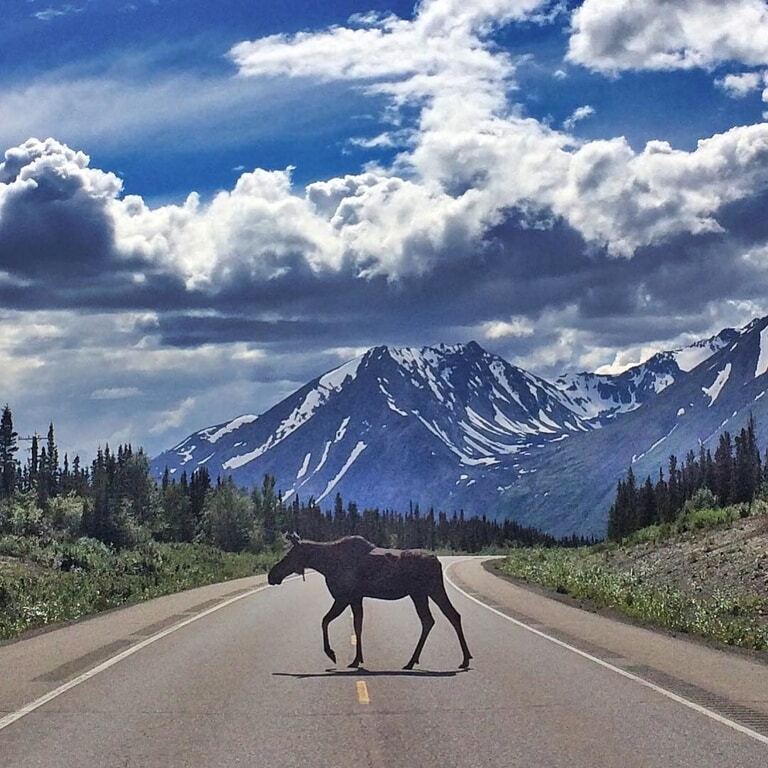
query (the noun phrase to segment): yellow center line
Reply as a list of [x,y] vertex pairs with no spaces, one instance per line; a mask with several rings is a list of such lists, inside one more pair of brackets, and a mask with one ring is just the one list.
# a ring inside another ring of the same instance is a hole
[[356,682],[356,686],[358,699],[359,703],[364,704],[369,704],[370,700],[366,682],[361,680]]
[[357,642],[356,637],[356,635],[352,634],[350,637],[350,642],[352,646],[356,646]]

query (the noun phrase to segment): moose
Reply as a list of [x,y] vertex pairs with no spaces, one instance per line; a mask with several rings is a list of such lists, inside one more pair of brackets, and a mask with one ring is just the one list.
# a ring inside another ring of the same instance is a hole
[[419,662],[422,649],[435,622],[429,608],[429,597],[436,603],[456,631],[463,655],[459,669],[468,669],[471,655],[464,636],[460,615],[451,602],[445,589],[441,564],[434,555],[425,551],[409,549],[401,550],[379,548],[360,536],[348,536],[333,542],[318,542],[303,540],[295,532],[286,536],[290,547],[283,558],[268,572],[268,584],[278,585],[290,574],[304,574],[305,568],[311,568],[323,575],[334,602],[322,621],[324,652],[336,664],[336,655],[329,642],[328,627],[347,607],[351,605],[356,642],[356,655],[348,668],[356,668],[363,664],[362,637],[363,611],[363,598],[367,597],[394,601],[410,595],[422,624],[421,636],[411,657],[403,669],[410,670]]

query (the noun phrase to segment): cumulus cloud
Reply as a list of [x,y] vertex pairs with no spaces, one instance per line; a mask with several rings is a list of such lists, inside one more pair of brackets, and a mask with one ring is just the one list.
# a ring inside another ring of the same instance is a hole
[[72,261],[92,272],[101,254],[111,247],[113,235],[108,210],[109,203],[121,192],[122,182],[112,173],[91,168],[88,156],[51,139],[44,141],[30,139],[22,145],[6,151],[4,162],[0,164],[0,258],[6,270],[20,277],[37,274],[61,274],[71,270]]
[[525,337],[533,335],[534,331],[534,326],[527,318],[521,317],[515,317],[508,320],[496,320],[486,322],[483,326],[484,336],[489,339],[498,339],[506,337]]
[[348,272],[361,278],[405,279],[483,250],[485,237],[512,209],[520,211],[525,226],[548,226],[560,218],[592,245],[622,258],[681,233],[698,234],[722,231],[718,213],[725,204],[759,194],[768,180],[767,125],[741,127],[700,142],[694,151],[675,150],[665,142],[653,141],[638,153],[622,138],[580,143],[566,132],[594,112],[588,105],[577,108],[560,133],[533,119],[520,116],[506,98],[516,70],[510,56],[494,47],[490,35],[498,25],[533,16],[546,4],[535,0],[429,1],[420,5],[411,21],[392,16],[358,18],[355,26],[269,37],[236,45],[230,53],[244,78],[293,77],[360,82],[391,100],[390,118],[406,121],[416,106],[416,120],[397,129],[409,139],[391,167],[315,182],[303,190],[292,187],[291,170],[243,172],[234,186],[205,201],[192,192],[184,203],[153,207],[137,195],[122,196],[122,182],[115,174],[91,167],[87,155],[54,140],[32,140],[8,151],[0,170],[0,253],[6,273],[17,278],[52,268],[64,273],[72,262],[91,272],[108,263],[132,285],[147,292],[160,274],[190,290],[216,292],[236,283],[268,283],[286,275]]
[[[629,361],[637,349],[669,345],[672,327],[703,335],[758,311],[768,290],[768,225],[763,214],[768,195],[768,124],[735,127],[684,151],[658,140],[636,150],[623,137],[583,142],[569,133],[584,109],[562,131],[527,116],[514,100],[516,61],[493,43],[496,28],[513,20],[536,20],[549,5],[536,2],[430,0],[419,5],[412,19],[366,14],[341,27],[250,41],[233,48],[240,92],[291,77],[308,93],[324,82],[375,94],[386,110],[377,136],[357,147],[398,149],[393,162],[299,187],[288,169],[239,169],[237,182],[209,198],[193,193],[178,204],[155,205],[137,195],[124,195],[121,179],[60,140],[30,140],[8,150],[0,169],[0,303],[35,315],[36,335],[22,335],[18,318],[5,322],[0,347],[0,384],[44,425],[52,414],[39,411],[46,392],[82,415],[83,390],[93,425],[87,437],[116,434],[116,421],[130,422],[127,437],[149,436],[150,450],[163,449],[171,438],[242,411],[260,410],[347,355],[372,344],[482,339],[495,351],[544,374]],[[85,319],[67,313],[37,317],[37,310],[75,306]],[[728,309],[723,297],[738,301],[741,309]],[[733,79],[726,88],[747,87]]]
[[[755,91],[762,90],[761,97],[763,103],[768,105],[768,70],[764,70],[760,72],[747,72],[736,74],[729,74],[715,82],[726,94],[732,98],[743,98]],[[763,119],[768,121],[768,110],[763,113]]]
[[[362,81],[371,90],[389,95],[395,108],[408,104],[420,107],[412,145],[400,154],[389,175],[404,177],[423,191],[404,185],[413,201],[431,202],[428,209],[434,220],[431,238],[403,239],[394,259],[373,257],[364,274],[409,272],[435,263],[431,243],[440,243],[440,218],[471,240],[498,223],[509,208],[525,209],[537,222],[559,215],[591,242],[617,256],[631,256],[637,249],[683,232],[695,234],[719,230],[716,212],[723,203],[759,192],[765,180],[764,129],[741,128],[703,142],[694,152],[677,151],[664,142],[652,142],[639,154],[623,139],[581,143],[534,120],[521,117],[510,108],[505,94],[514,77],[514,62],[488,44],[486,37],[493,26],[537,12],[534,3],[469,3],[457,8],[450,0],[434,0],[419,7],[412,21],[378,17],[365,28],[333,28],[324,32],[274,36],[236,46],[230,53],[244,76],[289,76]],[[349,179],[326,182],[335,194],[325,196],[346,210],[348,198],[341,197]],[[566,131],[592,113],[583,106],[567,120]],[[592,11],[585,5],[574,19],[575,27],[590,20]],[[365,230],[365,212],[355,200],[356,223]],[[714,185],[702,194],[701,181]],[[385,198],[396,205],[400,195]]]
[[161,434],[173,428],[178,428],[193,409],[195,405],[195,398],[191,397],[187,397],[174,408],[170,410],[154,425],[150,429],[151,434]]
[[735,73],[728,74],[720,79],[716,80],[716,84],[731,98],[743,98],[752,92],[761,88],[766,79],[766,72],[745,72],[734,74]]
[[584,105],[575,109],[571,115],[562,123],[565,130],[572,130],[577,123],[595,114],[595,109],[590,105]]
[[641,2],[630,0],[587,0],[573,12],[567,60],[597,71],[612,73],[632,69],[669,70],[699,67],[712,68],[724,62],[734,61],[753,66],[768,63],[768,7],[763,0],[648,0]]

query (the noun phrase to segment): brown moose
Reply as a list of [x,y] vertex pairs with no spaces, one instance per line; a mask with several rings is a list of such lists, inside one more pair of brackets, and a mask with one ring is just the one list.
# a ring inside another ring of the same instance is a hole
[[463,654],[460,669],[468,668],[471,657],[462,629],[461,617],[450,601],[445,589],[441,564],[433,554],[420,550],[399,550],[378,548],[361,536],[349,536],[333,542],[302,541],[295,532],[287,537],[291,547],[283,558],[268,573],[268,582],[272,585],[280,584],[290,573],[302,574],[306,568],[311,568],[323,575],[334,602],[322,621],[324,651],[335,664],[336,656],[329,643],[328,626],[350,605],[352,609],[356,642],[356,655],[349,667],[355,668],[363,664],[362,640],[363,598],[367,597],[394,601],[410,595],[422,624],[422,632],[412,656],[403,669],[411,670],[418,662],[425,642],[434,622],[429,606],[429,597],[435,602],[455,629]]

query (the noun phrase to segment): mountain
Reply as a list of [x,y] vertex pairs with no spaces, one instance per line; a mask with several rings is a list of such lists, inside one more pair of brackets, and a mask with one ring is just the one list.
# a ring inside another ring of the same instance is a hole
[[275,474],[287,500],[295,493],[328,503],[338,491],[362,505],[405,507],[410,502],[456,509],[462,506],[479,511],[475,484],[485,485],[519,453],[525,453],[534,438],[543,445],[589,429],[580,416],[562,403],[561,393],[554,385],[483,350],[475,341],[465,345],[407,348],[378,347],[312,381],[262,415],[246,415],[197,432],[152,461],[156,474],[168,467],[173,475],[205,464],[212,475],[231,475],[240,485],[258,484],[265,473]]
[[687,347],[657,353],[643,363],[616,375],[583,372],[563,375],[555,380],[555,385],[566,394],[566,404],[586,419],[602,424],[618,415],[635,410],[706,360],[716,352],[734,341],[740,333],[734,329],[725,329],[715,336],[697,342]]
[[587,373],[565,374],[551,383],[482,349],[477,343],[419,348],[377,347],[313,380],[262,415],[247,415],[198,431],[153,460],[153,471],[159,476],[167,467],[174,477],[206,465],[213,476],[230,474],[239,485],[253,486],[267,473],[274,474],[287,501],[295,494],[330,505],[337,492],[359,504],[404,509],[411,502],[446,510],[506,517],[558,534],[603,534],[615,483],[631,463],[638,476],[655,475],[672,452],[682,459],[688,450],[714,445],[722,429],[737,430],[754,411],[764,445],[768,443],[768,415],[763,395],[768,387],[768,318],[761,318],[740,329],[728,329],[685,348],[658,353],[645,362],[616,375]]
[[666,468],[669,455],[674,454],[682,461],[689,450],[697,451],[700,444],[714,452],[720,434],[725,430],[738,431],[753,413],[757,422],[759,443],[764,447],[768,445],[768,374],[768,318],[761,318],[736,331],[729,330],[717,336],[727,339],[727,344],[708,355],[688,371],[681,370],[674,381],[634,410],[620,415],[600,429],[591,430],[576,441],[549,447],[533,458],[535,473],[528,472],[524,483],[514,483],[505,492],[498,508],[522,521],[558,533],[603,533],[608,509],[613,497],[616,483],[630,465],[641,482],[647,475],[657,476],[660,466]]

